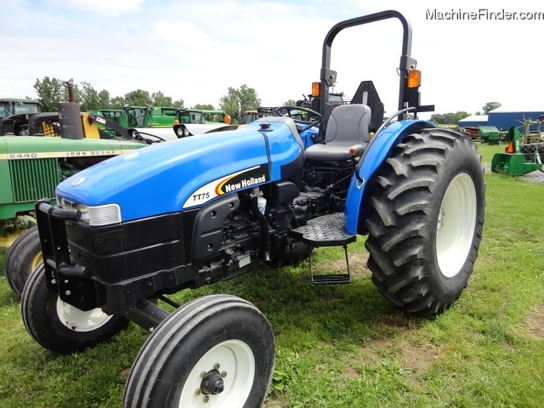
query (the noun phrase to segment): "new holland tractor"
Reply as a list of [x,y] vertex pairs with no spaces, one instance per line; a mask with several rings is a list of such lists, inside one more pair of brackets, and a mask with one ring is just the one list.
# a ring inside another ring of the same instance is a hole
[[[264,117],[237,131],[191,137],[151,146],[104,161],[58,184],[56,206],[45,199],[35,203],[44,262],[35,269],[26,284],[21,299],[22,317],[27,331],[43,348],[66,355],[108,340],[132,321],[151,333],[133,363],[123,397],[123,407],[257,407],[263,404],[272,378],[275,361],[275,341],[271,325],[255,305],[235,296],[218,294],[200,297],[167,313],[161,303],[175,304],[168,294],[217,282],[290,260],[309,259],[313,249],[326,246],[347,247],[360,236],[365,236],[373,282],[385,297],[407,313],[424,316],[442,313],[459,298],[474,268],[484,224],[484,178],[479,155],[471,139],[454,131],[439,129],[428,121],[417,119],[417,112],[431,108],[419,105],[419,72],[411,55],[411,26],[398,11],[385,11],[340,22],[331,28],[324,40],[319,91],[319,111],[308,111],[307,121],[293,120],[289,115],[302,107],[277,107],[275,116]],[[354,103],[335,107],[325,120],[329,89],[336,82],[336,72],[330,69],[331,46],[337,34],[347,28],[394,18],[402,23],[403,35],[399,70],[400,78],[398,112],[384,122],[371,112],[380,110],[376,97],[371,104],[364,91]],[[337,284],[350,282],[349,269],[343,274],[312,274],[315,284]],[[369,129],[380,122],[372,139]],[[406,112],[412,112],[416,119],[405,120]]]

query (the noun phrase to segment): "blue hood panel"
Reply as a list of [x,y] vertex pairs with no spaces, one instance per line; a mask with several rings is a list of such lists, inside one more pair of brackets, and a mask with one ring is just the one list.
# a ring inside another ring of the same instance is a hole
[[120,207],[123,222],[201,206],[221,195],[281,179],[281,166],[293,161],[303,153],[303,148],[286,123],[271,121],[269,129],[261,130],[259,123],[251,124],[240,130],[200,135],[154,145],[109,159],[80,172],[57,185],[56,194],[73,202],[93,206],[117,203]]

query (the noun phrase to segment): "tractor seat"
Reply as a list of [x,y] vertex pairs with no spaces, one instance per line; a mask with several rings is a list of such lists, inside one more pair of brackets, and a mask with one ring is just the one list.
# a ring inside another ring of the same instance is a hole
[[[371,110],[369,106],[361,104],[349,104],[335,107],[332,111],[328,121],[325,133],[325,140],[324,144],[315,144],[306,149],[305,154],[306,160],[317,161],[345,161],[362,154],[370,141],[369,134],[369,129],[371,118]],[[350,149],[354,150],[354,156]]]

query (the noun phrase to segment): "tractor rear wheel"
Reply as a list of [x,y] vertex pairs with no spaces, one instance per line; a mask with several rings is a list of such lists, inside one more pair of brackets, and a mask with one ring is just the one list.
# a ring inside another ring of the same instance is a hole
[[537,153],[540,157],[541,163],[544,163],[544,142],[539,142],[541,143],[531,143],[522,145],[520,150],[525,156],[525,160],[528,162],[534,162],[535,158],[535,153]]
[[250,408],[262,406],[272,379],[275,354],[274,334],[266,318],[255,306],[237,297],[226,295],[212,295],[193,300],[175,311],[157,327],[147,340],[134,361],[125,389],[123,407],[146,408],[161,407],[204,407],[211,406],[219,408],[242,407]]
[[371,213],[366,222],[369,235],[366,244],[369,254],[368,266],[372,273],[372,280],[383,295],[406,312],[418,315],[434,315],[442,312],[452,305],[466,286],[476,260],[484,223],[485,189],[481,159],[473,142],[467,137],[452,131],[439,129],[426,129],[420,134],[412,134],[393,149],[391,157],[384,162],[373,179],[370,192]]
[[15,240],[8,250],[5,257],[5,276],[8,283],[12,289],[17,295],[21,296],[26,282],[31,273],[43,259],[41,249],[39,234],[37,227],[32,227],[24,232],[18,237]]
[[119,315],[108,315],[98,308],[87,311],[83,311],[62,301],[57,293],[47,287],[45,279],[45,268],[42,261],[30,275],[22,293],[21,302],[21,308],[24,325],[30,335],[45,348],[51,351],[62,354],[68,354],[86,349],[108,340],[125,328],[129,325],[129,320]]

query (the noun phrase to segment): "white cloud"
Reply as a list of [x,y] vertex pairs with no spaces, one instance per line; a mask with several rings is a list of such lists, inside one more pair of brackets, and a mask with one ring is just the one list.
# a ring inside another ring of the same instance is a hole
[[85,14],[93,14],[108,18],[111,17],[117,17],[121,15],[135,13],[141,10],[141,6],[145,3],[145,0],[75,0],[49,0],[53,8],[66,8]]
[[[297,99],[310,92],[310,83],[319,79],[323,39],[330,28],[339,21],[387,9],[398,9],[410,20],[413,31],[412,55],[423,72],[422,103],[435,104],[438,114],[463,110],[474,113],[488,101],[510,102],[522,99],[531,105],[540,101],[540,41],[543,21],[500,20],[484,17],[474,20],[456,18],[433,20],[427,18],[435,9],[443,13],[461,12],[490,13],[539,11],[533,2],[522,0],[515,2],[482,0],[476,6],[473,1],[459,0],[452,7],[437,7],[437,2],[384,1],[378,5],[358,0],[274,1],[257,0],[249,3],[240,0],[130,1],[18,0],[6,3],[0,16],[2,53],[3,73],[0,79],[0,96],[34,96],[33,83],[45,76],[89,82],[97,90],[107,89],[113,97],[141,88],[150,92],[161,91],[175,100],[183,99],[188,106],[200,103],[217,104],[228,88],[246,84],[256,90],[264,105],[278,105],[289,99]],[[331,67],[339,72],[337,90],[352,96],[360,80],[373,79],[389,113],[396,109],[401,28],[399,22],[392,20],[342,31],[333,42]]]

